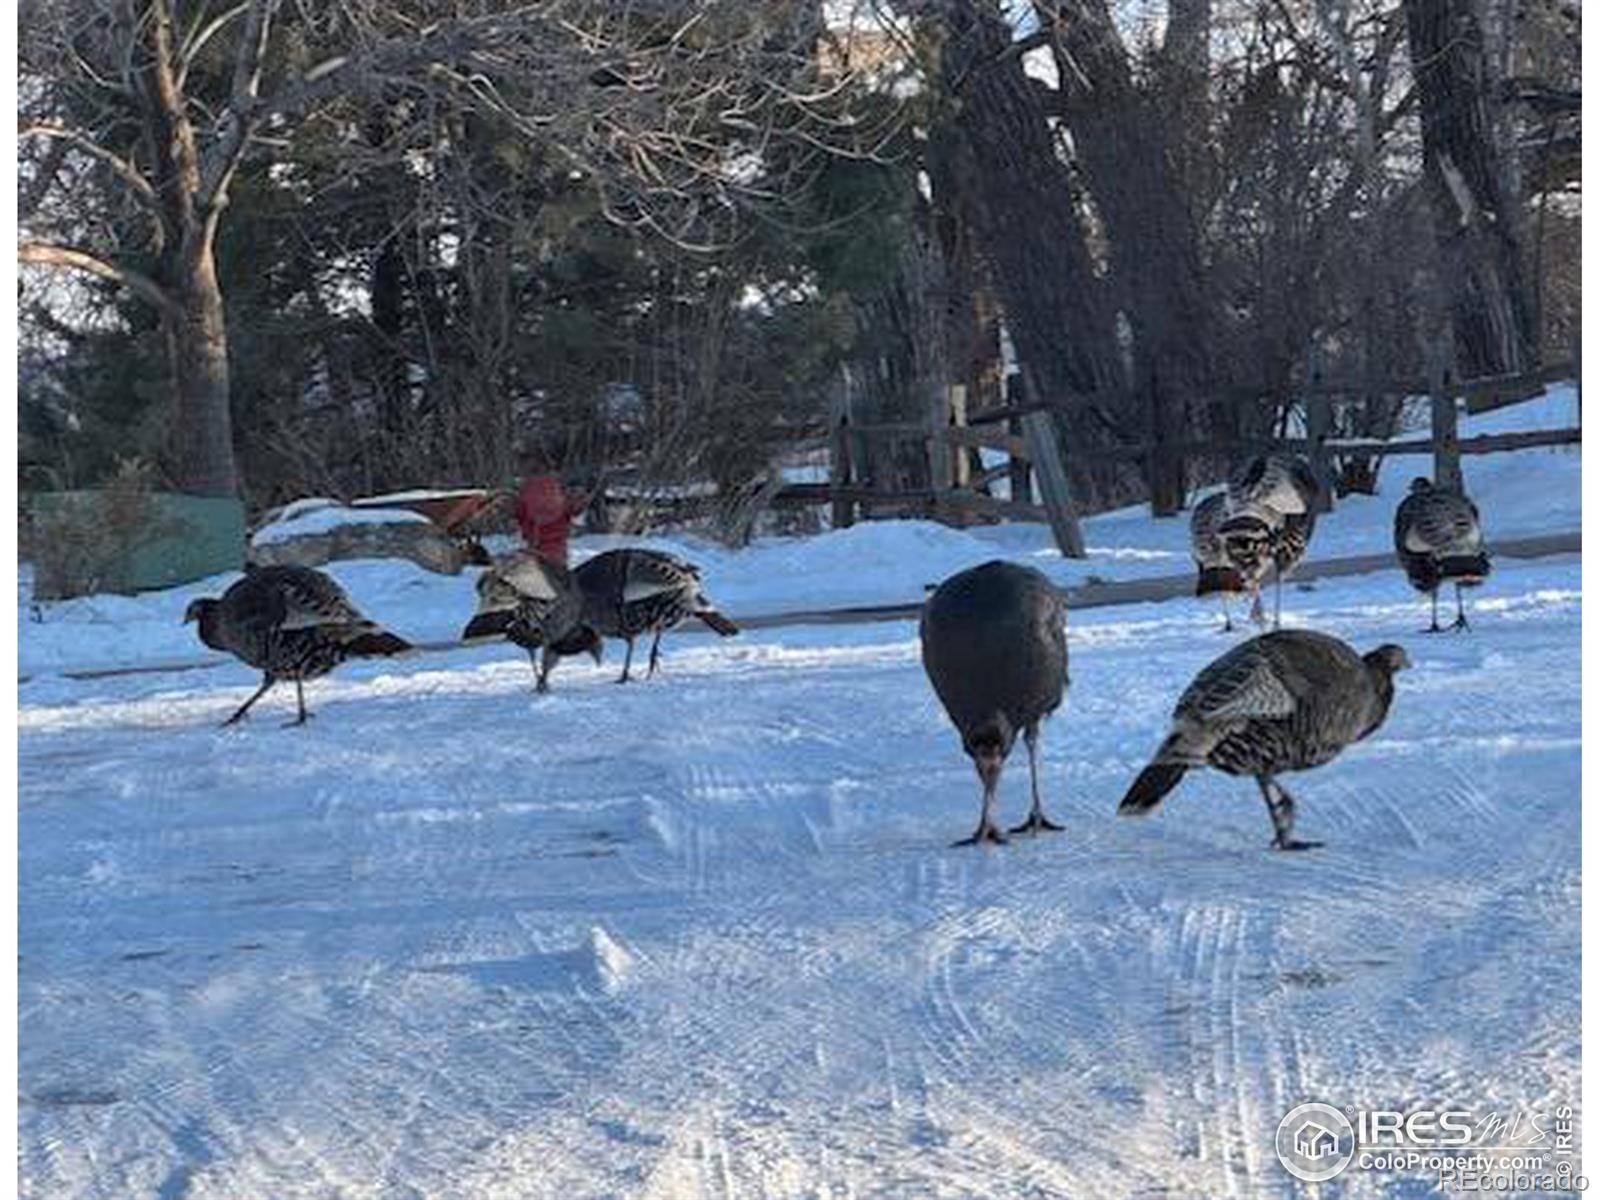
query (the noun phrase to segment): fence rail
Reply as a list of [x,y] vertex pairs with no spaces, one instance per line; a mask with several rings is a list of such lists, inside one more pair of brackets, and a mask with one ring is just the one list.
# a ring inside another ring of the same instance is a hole
[[[1244,450],[1273,449],[1305,454],[1318,447],[1331,454],[1366,453],[1381,456],[1433,454],[1437,447],[1432,437],[1395,441],[1371,438],[1331,438],[1320,441],[1304,438],[1263,438],[1258,439],[1200,440],[1172,444],[1158,449],[1190,455],[1215,455]],[[1531,448],[1582,443],[1581,430],[1574,428],[1560,428],[1474,436],[1457,440],[1456,447],[1459,454],[1484,454]],[[1082,448],[1083,456],[1140,460],[1157,449],[1147,442],[1111,446]]]
[[[914,513],[962,522],[973,517],[1047,518],[1064,555],[1082,557],[1083,543],[1054,415],[1107,398],[1076,394],[1042,398],[1032,386],[1008,394],[1003,406],[968,414],[964,387],[955,386],[944,403],[931,407],[926,421],[852,423],[847,406],[832,417],[830,484],[790,485],[777,490],[772,501],[779,505],[832,504],[835,525],[850,525],[862,509],[869,515]],[[1517,374],[1451,381],[1444,367],[1446,348],[1442,341],[1430,348],[1428,378],[1372,382],[1325,378],[1308,362],[1308,382],[1287,399],[1271,388],[1242,384],[1227,390],[1235,396],[1300,401],[1305,408],[1305,436],[1135,442],[1071,448],[1070,454],[1084,460],[1142,462],[1155,504],[1157,478],[1183,477],[1186,460],[1200,456],[1229,457],[1272,448],[1305,455],[1322,486],[1324,509],[1333,507],[1332,456],[1432,456],[1435,480],[1459,486],[1461,456],[1582,443],[1581,426],[1458,437],[1459,403],[1474,415],[1535,398],[1550,384],[1577,377],[1579,354],[1575,346],[1572,360]],[[1335,398],[1342,396],[1370,397],[1427,395],[1431,417],[1429,435],[1396,440],[1332,436]],[[891,467],[906,456],[923,456],[932,487],[901,487]],[[990,449],[1008,455],[1008,464],[980,467],[960,451]],[[1009,475],[1013,500],[995,498],[980,490]],[[1042,504],[1022,500],[1037,488]]]

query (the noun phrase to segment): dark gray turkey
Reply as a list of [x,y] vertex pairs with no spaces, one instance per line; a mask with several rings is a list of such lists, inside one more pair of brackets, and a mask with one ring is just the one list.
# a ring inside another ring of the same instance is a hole
[[198,598],[189,604],[184,620],[198,622],[199,637],[209,647],[232,654],[265,674],[262,685],[224,724],[237,723],[276,682],[293,680],[296,687],[299,724],[310,718],[304,702],[303,681],[324,675],[348,658],[390,656],[412,650],[410,644],[362,616],[335,580],[317,570],[293,564],[251,568],[219,598]]
[[[1190,527],[1191,549],[1197,569],[1196,596],[1216,595],[1220,597],[1225,619],[1224,631],[1233,630],[1228,597],[1243,594],[1258,594],[1260,579],[1248,580],[1229,556],[1220,529],[1227,512],[1227,495],[1225,491],[1217,491],[1198,502],[1192,511]],[[1264,557],[1260,563],[1261,571],[1265,571],[1266,561]],[[1259,617],[1259,599],[1254,614]]]
[[[582,594],[570,571],[526,550],[494,560],[477,580],[478,610],[463,631],[463,639],[503,636],[527,652],[537,674],[536,691],[548,691],[548,677],[559,654],[589,652],[600,663],[600,638],[581,624]],[[543,663],[536,661],[535,652],[543,647]]]
[[1471,500],[1460,492],[1435,485],[1425,477],[1413,480],[1410,492],[1396,510],[1394,528],[1395,552],[1413,587],[1432,596],[1432,612],[1429,632],[1438,632],[1438,590],[1442,583],[1454,583],[1458,613],[1452,628],[1468,629],[1461,588],[1481,585],[1491,571],[1490,557],[1485,547],[1478,510]]
[[1320,844],[1293,840],[1294,800],[1274,778],[1278,773],[1309,769],[1330,761],[1349,745],[1374,732],[1385,719],[1394,695],[1393,674],[1411,664],[1401,646],[1385,644],[1363,656],[1335,637],[1309,630],[1273,631],[1240,644],[1204,668],[1184,692],[1175,709],[1171,731],[1121,801],[1119,814],[1144,814],[1154,809],[1189,769],[1208,765],[1231,775],[1254,775],[1274,826],[1276,847],[1286,850],[1305,849]]
[[1275,626],[1281,617],[1281,580],[1303,559],[1314,529],[1319,488],[1308,461],[1296,454],[1264,451],[1237,464],[1228,479],[1226,512],[1218,528],[1227,557],[1256,596],[1251,615],[1260,621],[1259,586],[1269,566],[1275,570]]
[[1002,770],[1019,732],[1025,737],[1029,758],[1033,802],[1028,819],[1010,832],[1034,832],[1062,829],[1044,814],[1038,785],[1037,750],[1040,722],[1061,705],[1067,683],[1066,604],[1060,592],[1038,570],[1006,562],[992,561],[957,574],[944,581],[925,602],[920,625],[922,661],[933,688],[962,738],[963,749],[972,759],[983,788],[982,810],[976,832],[956,845],[1006,841],[994,820],[995,795]]
[[594,635],[624,639],[628,645],[623,671],[617,682],[629,682],[635,639],[646,633],[653,633],[647,678],[657,670],[661,634],[690,618],[697,618],[723,637],[739,633],[738,626],[718,611],[702,591],[699,568],[667,553],[634,547],[603,552],[579,565],[572,573],[582,595],[582,627],[550,647],[560,657],[588,649]]

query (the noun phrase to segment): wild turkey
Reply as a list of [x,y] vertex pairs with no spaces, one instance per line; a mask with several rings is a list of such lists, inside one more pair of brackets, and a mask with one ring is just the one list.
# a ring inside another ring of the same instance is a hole
[[[1224,631],[1233,631],[1228,598],[1233,595],[1252,594],[1258,596],[1253,617],[1259,619],[1259,577],[1248,580],[1228,556],[1227,549],[1219,531],[1227,509],[1226,491],[1217,491],[1196,503],[1191,516],[1190,531],[1192,553],[1197,569],[1196,595],[1202,597],[1215,594],[1220,596],[1225,619]],[[1264,557],[1258,561],[1263,574],[1268,560]]]
[[1264,452],[1238,463],[1228,479],[1226,512],[1218,528],[1228,558],[1255,594],[1252,617],[1260,621],[1259,585],[1269,564],[1275,569],[1275,627],[1281,619],[1281,580],[1302,560],[1314,530],[1319,487],[1309,464],[1301,456],[1278,452]]
[[206,645],[231,654],[264,673],[263,685],[223,724],[230,725],[242,719],[255,702],[280,680],[294,680],[298,705],[297,725],[311,717],[304,702],[303,681],[324,675],[348,658],[398,655],[413,649],[410,644],[362,616],[339,585],[323,572],[294,564],[251,568],[219,598],[197,598],[187,607],[184,622],[197,621],[199,637]]
[[936,694],[962,737],[963,749],[972,759],[983,788],[982,810],[976,832],[954,844],[1003,843],[1006,839],[994,822],[995,796],[1003,766],[1020,731],[1027,743],[1032,791],[1031,815],[1013,833],[1062,829],[1044,814],[1038,784],[1037,751],[1040,723],[1061,704],[1068,682],[1065,602],[1060,592],[1038,570],[1006,562],[992,561],[957,574],[944,581],[925,602],[920,624],[922,662]]
[[1413,480],[1409,494],[1395,510],[1394,540],[1397,556],[1412,586],[1432,597],[1432,612],[1429,632],[1438,632],[1438,588],[1447,581],[1455,584],[1458,614],[1451,628],[1468,629],[1461,588],[1481,585],[1491,571],[1490,557],[1485,547],[1478,510],[1470,499],[1454,489],[1439,487],[1424,477]]
[[[581,625],[582,595],[570,571],[525,550],[495,560],[477,579],[478,610],[461,634],[464,640],[501,635],[527,652],[537,674],[536,691],[548,691],[548,677],[559,653],[590,652],[599,664],[602,644],[594,632]],[[535,650],[544,647],[543,662],[535,661]]]
[[653,633],[647,678],[654,675],[658,665],[661,634],[693,616],[724,637],[737,634],[740,628],[716,609],[702,591],[699,568],[670,554],[635,547],[603,552],[579,565],[571,574],[582,594],[582,624],[587,630],[577,630],[550,648],[557,657],[589,649],[591,635],[622,638],[628,643],[621,683],[629,682],[635,638],[645,633]]
[[1393,674],[1411,664],[1402,647],[1385,644],[1363,656],[1335,637],[1304,630],[1267,632],[1232,649],[1203,669],[1177,701],[1171,731],[1121,801],[1118,814],[1141,815],[1153,810],[1189,769],[1209,765],[1231,775],[1254,775],[1274,825],[1276,848],[1299,851],[1320,844],[1293,840],[1294,801],[1273,776],[1321,765],[1378,728],[1385,719],[1394,695]]

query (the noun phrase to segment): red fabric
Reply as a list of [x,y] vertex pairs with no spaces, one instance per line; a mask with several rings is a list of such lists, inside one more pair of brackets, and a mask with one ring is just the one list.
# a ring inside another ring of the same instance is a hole
[[568,558],[568,540],[575,509],[565,492],[558,477],[554,475],[530,476],[523,484],[516,508],[516,519],[527,546],[542,559],[565,566]]

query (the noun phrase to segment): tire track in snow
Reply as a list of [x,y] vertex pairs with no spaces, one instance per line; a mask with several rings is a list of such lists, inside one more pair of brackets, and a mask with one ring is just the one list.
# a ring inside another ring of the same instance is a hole
[[[1576,768],[1575,715],[1538,698],[1576,681],[1576,667],[1527,650],[1575,627],[1566,601],[1419,651],[1421,666],[1384,732],[1297,787],[1316,855],[1274,856],[1249,783],[1197,776],[1153,822],[1114,822],[1109,812],[1185,680],[1220,648],[1186,618],[1110,631],[1074,625],[1075,687],[1046,737],[1045,780],[1069,833],[992,852],[945,849],[972,817],[977,785],[918,673],[912,643],[831,670],[824,651],[723,665],[711,652],[662,684],[623,690],[579,675],[546,705],[465,670],[422,704],[351,678],[349,698],[309,739],[267,728],[225,740],[206,730],[26,730],[40,787],[24,798],[25,1045],[63,1047],[70,1024],[150,1053],[86,1056],[119,1093],[128,1079],[166,1081],[154,1120],[126,1099],[103,1110],[28,1109],[23,1169],[37,1194],[150,1194],[202,1129],[212,1162],[188,1176],[197,1195],[354,1194],[378,1179],[433,1195],[757,1195],[1245,1195],[1276,1191],[1267,1135],[1287,1106],[1312,1097],[1361,1102],[1420,1094],[1513,1106],[1574,1085],[1576,922],[1575,806],[1547,792]],[[611,931],[633,962],[609,992],[582,938],[595,925]],[[1340,624],[1363,644],[1391,634],[1398,618],[1345,604]],[[245,972],[203,955],[235,942],[262,943]],[[100,994],[137,988],[135,1015],[112,1024]],[[62,1063],[25,1059],[26,1085],[41,1090]],[[1006,779],[1007,817],[1025,795],[1025,769]],[[1526,661],[1538,695],[1501,665]],[[162,794],[154,774],[200,799]]]
[[[927,967],[918,1024],[924,1087],[935,1119],[954,1126],[948,1135],[960,1152],[954,1167],[965,1173],[978,1193],[993,1188],[996,1177],[1008,1179],[1007,1194],[1103,1194],[1125,1182],[1121,1151],[1089,1115],[1101,1109],[1105,1100],[1092,1089],[1073,1098],[1083,1083],[1071,1065],[1080,1033],[1063,1029],[1059,999],[1034,989],[1067,974],[1080,994],[1074,1002],[1080,1016],[1114,1013],[1115,964],[1098,936],[1087,939],[1062,924],[1023,875],[1011,874],[994,886],[979,885],[967,908],[938,916],[925,933]],[[1096,1039],[1136,1040],[1117,1014],[1094,1029]],[[1036,1070],[1018,1077],[1002,1064],[1032,1062]],[[997,976],[1011,981],[1007,987],[994,988]]]

